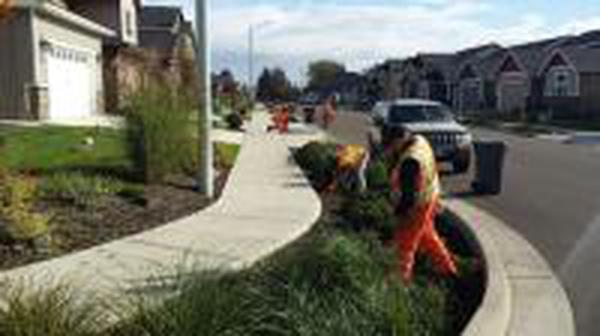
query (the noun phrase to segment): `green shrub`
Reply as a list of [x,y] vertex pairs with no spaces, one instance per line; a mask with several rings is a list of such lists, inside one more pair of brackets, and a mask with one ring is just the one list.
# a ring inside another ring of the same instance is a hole
[[228,125],[228,129],[233,130],[241,130],[241,129],[243,125],[244,121],[242,117],[239,113],[235,112],[232,112],[225,117],[225,121]]
[[240,145],[223,143],[215,143],[215,161],[217,167],[223,167],[229,169],[233,167],[234,165],[240,150]]
[[369,230],[376,231],[381,239],[388,240],[392,238],[395,225],[395,218],[393,208],[385,194],[375,193],[372,192],[345,198],[343,201],[340,211],[343,217],[342,226],[358,232]]
[[390,192],[390,185],[389,178],[386,165],[382,160],[378,160],[370,163],[370,164],[365,173],[365,176],[367,181],[368,189],[372,191],[381,192]]
[[194,107],[188,100],[178,96],[170,89],[155,85],[149,85],[131,98],[130,109],[126,115],[127,125],[126,129],[129,152],[131,159],[137,172],[143,176],[145,183],[161,183],[170,175],[182,173],[192,165],[196,164],[194,157],[198,156],[197,147],[190,131],[191,124],[190,117]]
[[82,173],[75,172],[73,173],[57,173],[44,178],[40,187],[41,194],[46,198],[74,205],[83,208],[92,209],[98,207],[103,197],[116,194],[122,191],[124,187],[120,181],[106,177],[91,175],[86,175]]
[[0,177],[0,224],[5,224],[0,226],[0,240],[11,242],[26,242],[31,243],[36,239],[42,236],[49,234],[49,225],[50,219],[45,215],[33,211],[33,204],[37,190],[36,182],[31,178],[7,174]]
[[336,166],[336,162],[335,158],[336,148],[335,144],[316,142],[311,142],[303,147],[297,152],[295,157],[299,165],[304,169],[307,176],[316,188],[320,190],[326,186],[326,184],[330,182],[335,173]]

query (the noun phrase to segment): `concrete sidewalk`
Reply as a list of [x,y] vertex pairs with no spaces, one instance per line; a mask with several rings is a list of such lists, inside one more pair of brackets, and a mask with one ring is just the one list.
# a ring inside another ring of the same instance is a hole
[[320,134],[315,132],[299,135],[287,135],[265,134],[269,118],[266,114],[258,113],[248,128],[239,157],[221,197],[215,204],[206,210],[157,229],[64,257],[1,273],[0,282],[15,283],[27,283],[27,288],[45,288],[57,284],[67,284],[85,293],[118,296],[124,292],[143,289],[149,277],[154,275],[169,276],[171,272],[184,267],[237,269],[253,264],[296,239],[309,230],[318,219],[321,212],[320,200],[301,171],[290,159],[289,144],[318,138]]

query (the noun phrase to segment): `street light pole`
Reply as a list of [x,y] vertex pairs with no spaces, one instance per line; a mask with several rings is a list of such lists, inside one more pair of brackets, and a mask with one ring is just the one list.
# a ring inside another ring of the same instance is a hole
[[250,24],[248,34],[248,45],[249,49],[248,50],[248,81],[249,81],[248,85],[250,98],[253,103],[255,99],[254,86],[254,28],[252,24]]
[[209,29],[210,25],[209,18],[209,10],[210,0],[196,0],[196,19],[197,41],[197,52],[198,66],[200,81],[200,98],[199,96],[200,103],[198,120],[199,126],[199,149],[200,163],[198,181],[199,191],[207,197],[212,198],[214,195],[213,148],[211,136],[212,126],[212,94],[211,75],[210,38]]

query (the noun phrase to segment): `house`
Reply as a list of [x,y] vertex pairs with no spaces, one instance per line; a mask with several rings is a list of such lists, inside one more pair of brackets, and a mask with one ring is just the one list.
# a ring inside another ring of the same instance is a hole
[[141,7],[141,0],[63,0],[66,1],[70,10],[79,15],[106,27],[114,31],[117,34],[104,38],[104,46],[114,46],[121,45],[136,46],[138,43],[138,13]]
[[530,110],[539,104],[536,93],[535,92],[539,86],[539,81],[538,74],[540,65],[549,54],[558,46],[565,42],[570,37],[558,37],[510,47],[505,54],[496,77],[496,89],[497,99],[496,110],[501,113],[507,113]]
[[[186,21],[180,8],[163,6],[141,7],[138,0],[125,6],[121,3],[120,8],[124,8],[118,17],[124,18],[131,17],[136,21],[135,29],[126,28],[131,20],[124,20],[125,27],[118,28],[123,37],[118,41],[110,40],[105,44],[104,57],[105,96],[107,111],[117,113],[127,107],[128,97],[137,92],[145,83],[152,82],[158,83],[174,88],[186,87],[192,96],[197,90],[197,71],[195,65],[195,52],[193,31],[190,23]],[[128,35],[131,31],[135,32],[135,38]],[[127,15],[129,11],[136,14]]]
[[402,92],[408,92],[407,97],[428,99],[445,103],[450,105],[452,101],[452,85],[457,57],[453,54],[419,54],[412,59],[408,69],[406,67],[403,85],[405,88]]
[[346,106],[357,107],[362,104],[367,91],[367,85],[366,78],[360,74],[353,72],[345,72],[337,77],[333,86],[333,92],[337,93],[340,99],[339,103]]
[[31,1],[22,0],[15,1],[12,13],[0,23],[0,93],[0,118],[10,119],[43,120],[57,121],[88,118],[104,112],[103,96],[102,47],[104,39],[116,38],[115,31],[71,11],[67,3],[61,0],[43,1]]
[[537,75],[539,79],[537,88],[534,92],[537,104],[535,108],[540,111],[548,111],[553,118],[564,119],[578,119],[582,118],[600,120],[600,38],[600,34],[595,34],[596,39],[591,41],[576,38],[556,48],[546,56],[538,70]]
[[495,74],[499,63],[505,52],[504,48],[496,44],[489,44],[461,51],[456,54],[455,64],[454,83],[452,88],[453,94],[452,104],[455,109],[463,113],[469,113],[475,111],[488,110],[494,108],[496,98],[495,93]]
[[140,15],[140,24],[139,28],[140,40],[140,47],[145,50],[151,52],[157,60],[157,64],[160,68],[161,73],[167,78],[163,79],[174,86],[196,86],[197,80],[195,64],[195,43],[192,26],[190,22],[186,20],[180,7],[160,6],[149,6],[142,8]]

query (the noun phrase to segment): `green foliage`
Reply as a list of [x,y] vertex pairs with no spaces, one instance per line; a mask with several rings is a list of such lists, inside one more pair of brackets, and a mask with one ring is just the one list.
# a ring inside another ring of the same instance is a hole
[[26,177],[12,175],[8,173],[4,173],[0,178],[0,222],[5,224],[0,226],[0,240],[23,242],[30,242],[39,237],[49,233],[49,225],[50,219],[44,215],[33,211],[33,203],[35,199],[37,185],[33,179]]
[[282,102],[294,100],[298,95],[298,90],[294,88],[287,75],[282,69],[278,68],[271,69],[265,68],[258,79],[257,96],[258,100],[263,101],[275,101]]
[[240,150],[240,145],[223,143],[216,143],[215,148],[216,163],[217,167],[232,168],[234,165]]
[[232,112],[225,117],[225,121],[228,125],[228,129],[233,130],[241,130],[241,129],[243,125],[244,121],[241,115],[237,112]]
[[111,178],[94,175],[88,175],[78,172],[73,172],[69,173],[57,173],[44,178],[40,186],[40,192],[43,197],[74,205],[86,209],[93,209],[98,207],[103,197],[120,193],[124,187],[120,181]]
[[369,192],[364,194],[351,196],[344,199],[340,211],[343,217],[342,226],[358,232],[371,230],[377,232],[379,236],[382,240],[388,240],[392,238],[395,225],[393,207],[385,194]]
[[389,192],[391,188],[388,174],[386,165],[382,160],[378,160],[370,163],[370,164],[365,174],[369,190],[377,192]]
[[316,142],[311,142],[303,147],[297,152],[295,157],[298,163],[304,170],[315,187],[320,190],[326,186],[334,176],[336,167],[335,156],[336,148],[335,144]]
[[334,61],[326,60],[320,60],[309,64],[308,70],[309,82],[308,87],[313,90],[326,90],[334,85],[337,79],[346,72],[345,66],[341,64]]
[[131,98],[130,109],[126,115],[127,123],[126,131],[130,158],[137,172],[143,176],[145,183],[162,183],[168,176],[184,172],[191,165],[196,164],[193,158],[198,155],[196,147],[190,132],[190,117],[194,107],[188,100],[177,96],[172,90],[156,85],[150,85],[141,90]]
[[96,335],[98,330],[106,324],[99,311],[100,306],[96,303],[91,304],[91,300],[75,295],[69,290],[65,288],[53,288],[33,289],[25,284],[9,287],[2,287],[0,298],[3,305],[0,305],[0,335],[7,336],[87,336]]
[[191,272],[180,271],[173,281],[159,280],[156,285],[160,291],[164,291],[174,297],[157,307],[149,296],[140,296],[126,313],[128,317],[135,317],[115,327],[110,334],[117,335],[143,335],[154,336],[171,335],[175,336],[196,335],[245,335],[243,330],[251,327],[255,321],[250,299],[253,295],[246,279],[233,274],[219,271]]

